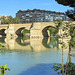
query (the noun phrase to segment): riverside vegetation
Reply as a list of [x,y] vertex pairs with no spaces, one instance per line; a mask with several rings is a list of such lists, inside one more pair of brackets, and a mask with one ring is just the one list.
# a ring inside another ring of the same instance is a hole
[[[7,73],[5,71],[9,70],[10,72],[10,68],[7,68],[7,64],[3,65],[5,66],[0,66],[0,75],[5,75]],[[0,43],[0,49],[4,48],[5,47],[1,44],[3,43]]]
[[[63,33],[64,32],[64,33],[60,35],[59,35],[62,39],[62,41],[60,42],[62,45],[62,60],[63,58],[63,49],[65,45],[63,41],[63,39],[66,35],[66,37],[70,36],[71,38],[69,42],[69,49],[68,56],[66,64],[63,64],[63,59],[62,61],[62,65],[60,64],[55,64],[53,65],[53,69],[59,73],[57,74],[68,75],[75,75],[75,62],[74,64],[71,60],[71,55],[70,57],[71,53],[71,47],[75,47],[75,24],[70,23],[72,22],[67,22],[65,23],[61,23],[61,27],[59,28],[62,28]],[[64,0],[54,0],[56,1],[60,4],[65,5],[63,6],[67,6],[74,7],[74,11],[72,10],[68,10],[66,13],[68,16],[69,17],[73,20],[75,21],[75,1],[73,0],[68,0],[70,1]],[[63,31],[68,30],[67,32],[66,32]],[[60,24],[59,22],[58,24]]]
[[5,71],[9,70],[10,72],[10,68],[7,68],[7,64],[3,65],[5,66],[0,66],[0,71],[1,71],[0,75],[5,75],[7,73]]

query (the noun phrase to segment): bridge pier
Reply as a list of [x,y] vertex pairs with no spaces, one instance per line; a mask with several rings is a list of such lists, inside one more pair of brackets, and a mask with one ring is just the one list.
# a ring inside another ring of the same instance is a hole
[[16,32],[15,34],[14,24],[9,24],[8,30],[7,28],[5,31],[6,37],[17,37]]
[[43,37],[41,30],[41,23],[33,23],[33,25],[31,29],[30,30],[30,37],[33,38],[38,38]]

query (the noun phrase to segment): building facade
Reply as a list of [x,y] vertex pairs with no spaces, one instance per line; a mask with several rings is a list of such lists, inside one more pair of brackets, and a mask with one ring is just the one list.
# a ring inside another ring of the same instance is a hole
[[31,10],[29,9],[27,10],[20,10],[16,13],[16,17],[20,18],[22,22],[22,23],[26,23],[39,22],[52,22],[56,20],[57,19],[63,20],[64,21],[68,21],[70,19],[62,12],[58,12],[46,10],[35,9]]

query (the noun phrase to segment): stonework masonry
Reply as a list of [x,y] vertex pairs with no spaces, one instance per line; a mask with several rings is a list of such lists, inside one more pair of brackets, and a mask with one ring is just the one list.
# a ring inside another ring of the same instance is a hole
[[[49,31],[47,29],[51,26],[56,27],[54,22],[33,22],[35,23],[31,23],[19,24],[9,24],[5,25],[7,24],[1,25],[0,26],[0,34],[1,36],[4,32],[6,35],[6,37],[17,37],[20,33],[21,35],[21,31],[24,29],[26,29],[30,30],[30,37],[34,38],[32,37],[39,37],[37,38],[41,37],[45,37],[50,36],[49,33]],[[75,24],[75,22],[72,23]]]

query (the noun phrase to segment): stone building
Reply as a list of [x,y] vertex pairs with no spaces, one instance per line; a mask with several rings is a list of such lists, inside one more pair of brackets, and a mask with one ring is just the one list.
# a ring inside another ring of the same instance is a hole
[[52,22],[56,20],[56,19],[60,19],[64,21],[68,21],[70,19],[62,12],[58,12],[46,10],[35,9],[31,10],[29,9],[27,10],[20,10],[16,13],[16,17],[20,18],[22,22],[22,23],[26,23],[37,22]]

